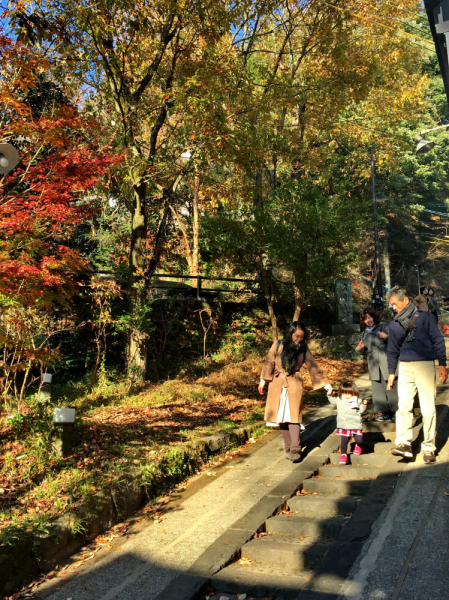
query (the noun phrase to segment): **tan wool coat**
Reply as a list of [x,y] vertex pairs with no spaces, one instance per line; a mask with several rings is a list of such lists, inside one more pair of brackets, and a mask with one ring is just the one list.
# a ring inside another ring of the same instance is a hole
[[283,385],[288,388],[288,394],[291,419],[292,423],[302,423],[303,401],[303,380],[300,374],[300,370],[305,361],[310,374],[314,391],[319,389],[330,383],[323,372],[317,364],[312,354],[308,348],[305,354],[301,354],[297,363],[292,370],[292,375],[287,375],[284,370],[281,363],[281,356],[283,348],[283,343],[274,342],[262,367],[261,378],[269,383],[265,413],[265,420],[271,422],[276,422],[282,389]]

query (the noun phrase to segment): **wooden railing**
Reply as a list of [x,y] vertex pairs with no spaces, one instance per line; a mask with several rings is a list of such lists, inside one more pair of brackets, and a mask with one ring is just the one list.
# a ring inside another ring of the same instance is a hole
[[217,292],[238,293],[257,292],[257,290],[236,290],[225,288],[202,288],[202,281],[218,281],[241,282],[249,284],[259,284],[259,281],[239,278],[209,277],[198,275],[192,276],[181,274],[174,275],[161,273],[159,274],[154,274],[153,277],[160,277],[182,279],[191,279],[196,280],[196,296],[198,300],[201,299],[201,292]]

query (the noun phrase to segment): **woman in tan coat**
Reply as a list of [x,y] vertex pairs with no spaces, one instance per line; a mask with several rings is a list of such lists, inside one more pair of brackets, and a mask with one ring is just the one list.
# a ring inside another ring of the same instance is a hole
[[329,382],[315,360],[307,345],[308,335],[307,329],[302,323],[295,321],[286,328],[283,339],[273,344],[263,365],[259,387],[259,393],[263,395],[265,383],[269,382],[265,413],[265,417],[268,426],[280,426],[285,445],[286,458],[295,462],[299,462],[301,456],[300,435],[300,427],[302,422],[303,402],[303,381],[299,371],[305,362],[310,374],[314,390],[322,388],[331,389]]

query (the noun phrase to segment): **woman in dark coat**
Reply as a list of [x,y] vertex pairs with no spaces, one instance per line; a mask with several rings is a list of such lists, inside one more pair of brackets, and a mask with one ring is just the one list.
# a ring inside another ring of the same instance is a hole
[[381,320],[379,313],[372,307],[367,307],[362,311],[360,319],[361,325],[365,326],[361,340],[357,346],[355,351],[367,357],[369,375],[372,385],[372,393],[374,413],[382,413],[377,418],[378,421],[394,421],[398,405],[397,385],[394,389],[387,391],[388,368],[387,363],[387,346],[389,326],[387,322]]
[[431,286],[428,289],[428,300],[429,310],[435,317],[438,322],[439,315],[442,314],[436,299],[434,290]]
[[303,381],[299,371],[305,362],[310,374],[314,390],[322,388],[331,389],[329,382],[315,360],[307,345],[308,335],[307,329],[302,323],[295,321],[286,328],[283,339],[273,344],[263,365],[258,389],[260,394],[264,393],[265,382],[269,382],[265,413],[265,417],[268,426],[280,426],[285,443],[286,457],[294,462],[299,462],[301,454],[300,437],[300,427],[302,422],[303,400]]

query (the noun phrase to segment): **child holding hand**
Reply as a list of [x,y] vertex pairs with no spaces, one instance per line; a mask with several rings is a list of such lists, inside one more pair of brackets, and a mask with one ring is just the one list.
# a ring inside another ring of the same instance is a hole
[[354,382],[346,381],[340,385],[338,392],[332,391],[328,394],[328,398],[331,403],[337,406],[337,427],[336,434],[341,437],[341,453],[340,464],[348,464],[348,458],[347,451],[350,438],[354,437],[356,444],[353,452],[359,456],[362,452],[363,437],[362,426],[362,415],[365,411],[368,403],[367,400],[359,400],[360,393]]

